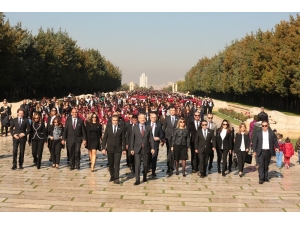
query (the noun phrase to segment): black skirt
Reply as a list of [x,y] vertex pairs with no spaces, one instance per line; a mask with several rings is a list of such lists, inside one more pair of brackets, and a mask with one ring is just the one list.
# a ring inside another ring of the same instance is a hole
[[187,146],[183,145],[175,145],[173,146],[174,160],[177,161],[182,160],[186,160],[188,159]]

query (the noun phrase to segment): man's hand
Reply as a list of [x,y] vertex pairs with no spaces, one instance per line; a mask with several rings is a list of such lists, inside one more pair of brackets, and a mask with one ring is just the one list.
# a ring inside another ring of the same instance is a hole
[[50,139],[51,140],[55,139],[51,136]]
[[63,139],[61,142],[64,146],[65,142]]
[[151,151],[152,155],[155,154],[155,150],[153,148]]
[[132,155],[134,155],[134,151],[132,149],[131,154]]
[[253,152],[253,156],[256,157],[256,152]]
[[217,150],[215,149],[217,148],[212,148],[213,151]]
[[103,148],[102,152],[105,156],[106,153],[106,150],[104,149]]
[[15,139],[19,139],[19,137],[16,133],[14,136]]
[[190,151],[190,148],[187,148],[187,151]]
[[21,138],[25,136],[25,134],[24,133],[20,133],[19,136]]
[[230,155],[232,152],[232,150],[229,150]]
[[159,141],[160,140],[159,137],[154,137],[155,142],[156,141]]
[[170,150],[173,151],[173,147],[172,146]]
[[128,150],[128,145],[126,145],[126,149]]
[[250,149],[246,149],[246,152],[250,151],[248,150]]
[[195,153],[198,153],[198,150],[195,150]]
[[85,147],[86,145],[86,140],[82,140],[84,141],[82,142]]
[[123,151],[123,154],[126,155],[126,151]]
[[274,151],[279,152],[279,149],[277,148],[274,149],[276,150]]

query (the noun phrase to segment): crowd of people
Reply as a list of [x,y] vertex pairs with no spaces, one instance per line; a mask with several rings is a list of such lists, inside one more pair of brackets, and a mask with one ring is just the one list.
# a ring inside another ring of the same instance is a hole
[[[232,163],[237,161],[239,176],[243,178],[244,166],[250,156],[251,148],[258,164],[259,178],[259,183],[269,182],[268,172],[271,156],[277,154],[279,159],[282,151],[285,156],[284,160],[287,168],[293,151],[290,150],[288,137],[285,142],[281,143],[282,138],[278,141],[274,132],[269,126],[268,117],[264,110],[258,115],[250,125],[249,131],[244,122],[240,124],[237,133],[227,120],[223,120],[219,128],[213,120],[213,100],[209,98],[199,98],[182,94],[148,90],[148,91],[115,92],[108,94],[98,92],[90,96],[76,97],[70,93],[62,99],[52,98],[43,98],[40,102],[33,98],[29,103],[25,98],[17,111],[17,117],[12,118],[11,107],[7,105],[7,101],[3,100],[3,105],[0,109],[1,115],[1,132],[3,137],[8,136],[8,127],[13,138],[13,163],[12,170],[16,170],[19,163],[19,170],[23,168],[25,146],[27,142],[32,147],[33,165],[40,169],[41,165],[44,146],[48,147],[50,154],[49,162],[52,162],[52,168],[60,169],[61,149],[66,148],[68,166],[70,170],[80,170],[81,146],[84,145],[89,151],[89,164],[91,172],[95,171],[97,151],[100,151],[107,156],[111,182],[119,184],[120,161],[122,154],[126,155],[126,164],[136,176],[135,186],[140,184],[141,162],[143,162],[143,182],[147,181],[148,172],[155,178],[157,161],[160,146],[166,144],[167,152],[167,174],[179,174],[180,160],[182,168],[182,174],[185,178],[188,155],[191,154],[191,173],[198,173],[201,178],[207,177],[208,171],[212,170],[215,151],[217,156],[217,171],[224,176],[231,171]],[[17,159],[19,147],[19,161]]]

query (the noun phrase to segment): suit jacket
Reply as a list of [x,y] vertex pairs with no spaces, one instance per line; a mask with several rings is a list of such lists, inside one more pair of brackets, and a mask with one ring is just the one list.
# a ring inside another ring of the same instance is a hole
[[174,126],[171,122],[171,116],[166,116],[166,117],[163,124],[163,130],[165,133],[165,138],[169,139],[170,140],[172,136],[174,130],[177,126],[177,125],[179,118],[176,114],[175,117],[175,119]]
[[[91,125],[89,122],[86,122],[86,129],[87,143],[87,147],[90,151],[92,149],[91,146],[91,142],[95,140],[93,140],[91,139],[91,135],[90,131]],[[95,149],[100,150],[100,139],[102,135],[102,126],[101,124],[97,124],[97,137],[96,142],[97,140],[97,146],[99,146]]]
[[[262,151],[263,137],[263,131],[261,130],[262,131],[258,131],[253,141],[253,151],[257,153],[257,156],[260,156],[263,150]],[[274,147],[279,148],[279,147],[278,143],[277,138],[273,131],[268,130],[269,136],[269,144],[271,155],[275,155],[275,152]]]
[[[196,134],[197,132],[196,127],[194,121],[190,121],[190,123],[188,125],[188,129],[191,139],[190,139],[193,144],[195,141]],[[198,129],[202,128],[201,127],[201,122],[199,119],[199,127]]]
[[155,149],[154,141],[152,132],[151,130],[151,126],[144,124],[144,136],[142,136],[140,129],[140,124],[134,126],[132,132],[131,137],[130,146],[129,150],[132,151],[132,149],[135,153],[139,153],[141,150],[142,149],[142,145],[144,145],[145,153],[150,153],[151,151],[151,149]]
[[[235,139],[234,152],[236,153],[240,151],[240,149],[242,141],[242,134],[236,133]],[[248,134],[244,134],[244,137],[245,149],[249,149],[250,147],[250,139],[249,132]]]
[[[153,138],[155,137],[159,137],[160,140],[156,141],[154,139],[154,147],[155,145],[154,149],[157,151],[158,151],[160,142],[163,141],[165,135],[162,129],[162,126],[160,122],[158,121],[156,121],[155,126],[153,137]],[[148,121],[146,124],[151,127],[151,121]]]
[[107,125],[105,130],[102,142],[102,149],[107,149],[107,152],[121,153],[121,152],[126,150],[125,128],[125,126],[122,126],[119,124],[118,123],[117,132],[116,134],[113,133],[113,129],[112,125]]
[[30,128],[30,133],[28,142],[31,143],[32,140],[44,140],[44,142],[47,142],[47,138],[48,136],[46,128],[44,123],[43,120],[37,130],[34,129],[34,124],[37,124],[34,122],[32,122],[30,127],[31,129]]
[[[211,126],[210,128],[208,124],[208,127],[209,129],[213,130],[215,137],[217,133],[216,134],[217,130],[217,124],[213,122],[212,121]],[[209,125],[209,122],[207,122],[208,123]]]
[[21,126],[20,127],[18,121],[19,117],[15,118],[11,121],[10,132],[13,137],[16,134],[24,133],[25,135],[24,137],[20,138],[20,140],[25,141],[27,141],[27,135],[30,133],[31,129],[29,122],[27,118],[24,118],[23,117]]
[[73,129],[73,123],[72,125],[73,119],[74,118],[68,118],[66,122],[64,131],[63,136],[63,140],[66,140],[68,145],[71,146],[72,146],[72,144],[76,142],[81,143],[82,143],[82,141],[87,139],[86,136],[86,129],[83,120],[77,117],[77,122],[76,127],[77,128]]
[[223,143],[223,150],[232,150],[232,146],[233,140],[231,133],[232,132],[228,133],[227,131],[224,139],[223,141],[220,135],[220,131],[221,132],[219,128],[217,131],[216,141],[218,149],[221,149]]
[[207,129],[207,135],[206,140],[203,135],[203,130],[202,128],[197,131],[195,139],[195,150],[198,150],[199,153],[205,153],[209,154],[212,152],[212,148],[216,148],[216,141],[215,136],[213,130],[209,129]]

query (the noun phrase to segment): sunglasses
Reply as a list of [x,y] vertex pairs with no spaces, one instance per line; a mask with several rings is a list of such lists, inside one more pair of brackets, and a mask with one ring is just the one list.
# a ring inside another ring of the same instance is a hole
[[179,121],[179,123],[184,123],[184,121]]
[[222,125],[229,125],[227,123],[225,124],[223,123]]
[[202,126],[207,126],[207,124],[202,124]]
[[262,127],[268,127],[268,125],[262,125]]
[[199,117],[201,115],[193,115]]
[[214,117],[207,117],[208,119],[212,119]]

